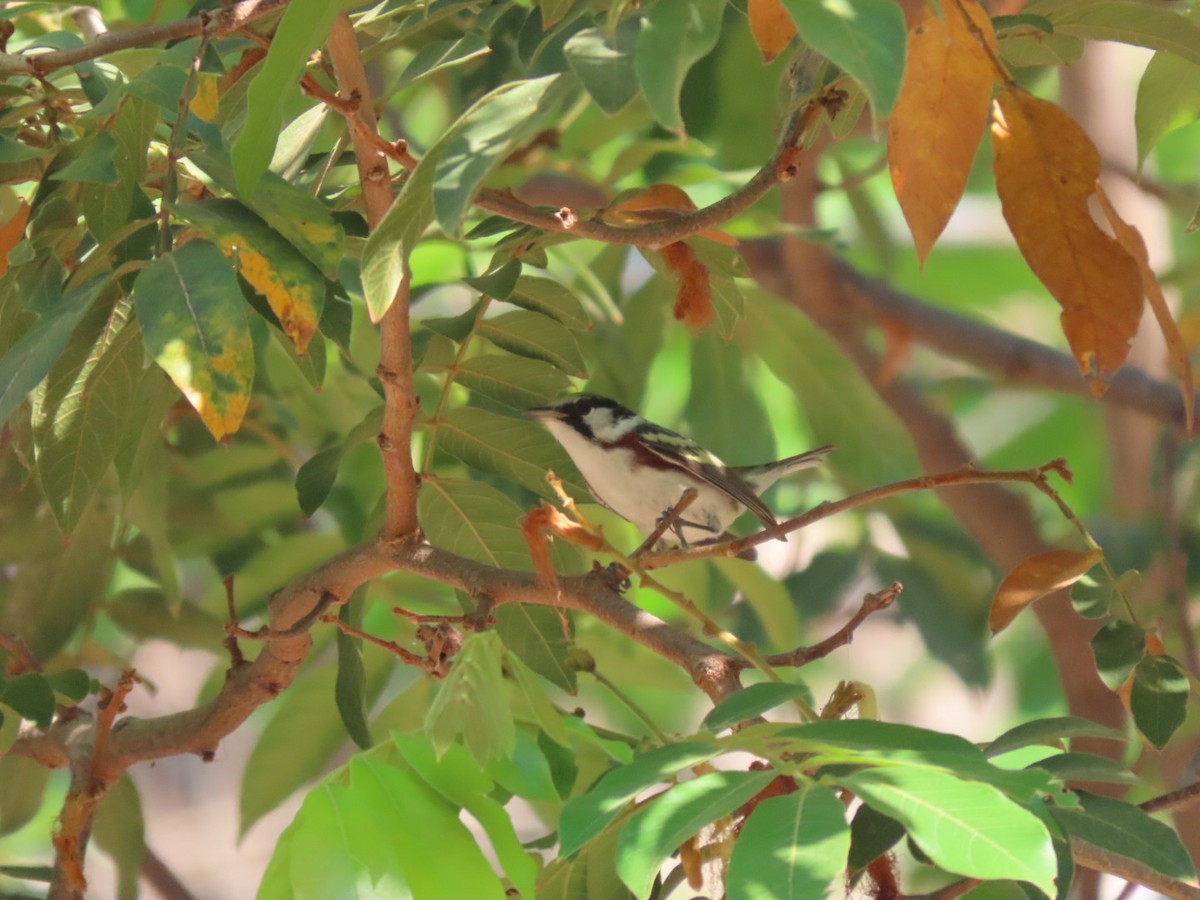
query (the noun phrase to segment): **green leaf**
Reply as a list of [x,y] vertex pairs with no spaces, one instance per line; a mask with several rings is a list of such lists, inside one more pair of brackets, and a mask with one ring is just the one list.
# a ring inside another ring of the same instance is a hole
[[827,896],[833,883],[845,869],[850,843],[850,830],[845,821],[845,807],[832,790],[802,781],[797,791],[765,800],[758,805],[745,823],[735,845],[728,871],[727,889],[731,895],[748,900],[808,900]]
[[506,646],[534,671],[572,696],[577,690],[576,670],[569,665],[568,658],[572,643],[570,635],[573,620],[569,612],[530,604],[507,604],[496,611],[496,630]]
[[47,767],[30,758],[9,754],[0,757],[0,835],[10,834],[32,821],[41,809],[46,786],[51,772]]
[[455,237],[462,235],[462,221],[477,190],[494,168],[506,159],[516,146],[541,130],[566,99],[572,89],[569,80],[553,75],[529,80],[507,82],[483,97],[461,116],[430,153],[436,152],[437,170],[432,189],[433,206],[437,220],[446,234]]
[[698,261],[707,268],[712,301],[718,328],[723,338],[729,341],[745,313],[745,300],[742,290],[735,278],[739,263],[739,257],[734,249],[704,238],[689,238],[687,243]]
[[109,127],[116,144],[114,159],[118,175],[117,184],[88,184],[82,192],[81,204],[89,229],[101,244],[110,239],[129,223],[133,207],[133,198],[145,174],[147,150],[158,121],[157,109],[145,99],[126,96]]
[[728,814],[752,798],[777,776],[774,771],[750,772],[731,771],[705,774],[675,786],[648,802],[630,817],[622,829],[618,843],[617,869],[621,879],[637,897],[648,897],[655,877],[665,860],[686,840],[717,819]]
[[[344,254],[344,230],[334,219],[329,209],[318,199],[310,195],[301,187],[290,183],[273,172],[267,171],[262,176],[253,192],[239,197],[251,210],[297,249],[330,280],[336,279]],[[231,193],[237,193],[234,172],[227,158],[211,151],[206,153],[189,153],[188,160],[200,168],[220,186]]]
[[486,319],[479,325],[478,332],[501,348],[518,355],[550,362],[569,375],[581,378],[587,378],[587,368],[574,335],[559,322],[547,316],[534,312],[519,310]]
[[572,330],[591,330],[591,322],[580,301],[575,294],[559,282],[552,279],[525,275],[518,278],[510,295],[503,298],[510,303],[532,311],[542,313],[556,320]]
[[784,0],[784,5],[795,23],[800,38],[862,84],[870,99],[876,117],[883,118],[890,112],[897,98],[903,69],[907,32],[900,8],[889,0]]
[[48,674],[47,679],[54,692],[73,702],[78,702],[84,699],[89,693],[91,689],[91,679],[87,672],[82,669],[72,668]]
[[459,745],[452,745],[438,758],[424,735],[394,735],[393,741],[407,763],[432,787],[452,804],[465,810],[482,826],[505,873],[523,898],[533,896],[538,867],[533,858],[524,850],[516,834],[512,820],[501,804],[488,795],[493,789],[492,781],[481,769],[478,761]]
[[745,687],[722,700],[704,718],[702,726],[711,732],[715,733],[762,714],[799,696],[803,696],[807,692],[805,686],[776,682],[763,682]]
[[280,325],[302,355],[317,329],[326,294],[325,280],[315,266],[286,239],[240,202],[230,199],[216,199],[195,203],[180,204],[175,211],[179,217],[191,223],[235,261],[242,277],[267,300]]
[[118,144],[113,135],[107,132],[98,132],[81,140],[75,149],[75,158],[49,176],[50,181],[69,181],[112,186],[118,183],[119,175],[114,158],[118,150]]
[[1048,16],[1054,24],[1055,32],[1082,39],[1115,41],[1172,53],[1195,64],[1200,64],[1200,27],[1174,9],[1152,6],[1124,0],[1064,5]]
[[984,748],[985,756],[993,757],[1034,744],[1057,744],[1061,739],[1080,737],[1095,737],[1123,741],[1127,739],[1124,732],[1077,717],[1067,716],[1041,719],[1023,723],[1003,733]]
[[39,672],[26,672],[7,679],[0,688],[0,702],[5,704],[41,729],[47,729],[54,717],[55,701],[53,691],[45,675]]
[[515,685],[528,704],[530,711],[544,734],[562,748],[570,747],[570,736],[559,712],[547,696],[531,670],[519,657],[510,657],[506,663],[513,677]]
[[642,22],[637,18],[630,18],[621,22],[613,32],[597,28],[582,29],[569,38],[563,48],[568,65],[581,82],[587,92],[601,109],[610,116],[619,113],[638,93],[638,80],[634,62],[634,56]]
[[69,535],[108,471],[123,440],[142,365],[141,335],[137,327],[129,324],[133,305],[125,298],[109,313],[100,306],[94,309],[100,314],[99,332],[82,325],[70,345],[47,376],[45,388],[38,396],[33,417],[35,452],[41,484],[63,535]]
[[672,0],[653,4],[643,21],[634,52],[634,65],[636,76],[651,112],[657,122],[670,131],[683,132],[684,124],[680,110],[680,96],[686,76],[696,62],[709,54],[717,46],[726,5],[723,0]]
[[689,427],[689,435],[731,465],[754,464],[777,458],[770,419],[757,392],[751,384],[747,369],[747,354],[738,344],[724,341],[712,328],[692,340],[691,365],[691,387],[684,415]]
[[393,302],[399,289],[411,255],[417,243],[434,218],[432,188],[440,142],[426,154],[406,179],[394,202],[367,240],[363,248],[361,271],[363,293],[371,322],[379,322]]
[[513,501],[489,485],[480,482],[458,479],[424,478],[418,498],[418,517],[423,533],[433,545],[465,557],[499,567],[530,570],[532,566],[528,548],[516,523],[523,512]]
[[1116,691],[1125,683],[1145,654],[1145,633],[1138,626],[1120,619],[1111,619],[1093,637],[1091,643],[1098,675],[1110,690]]
[[333,666],[327,665],[300,675],[273,707],[273,714],[251,752],[243,775],[239,803],[239,835],[244,836],[255,823],[299,788],[316,777],[346,740],[346,731],[337,715],[333,700],[336,672]]
[[793,390],[804,408],[818,443],[833,443],[836,447],[827,464],[852,486],[865,487],[914,477],[920,470],[910,436],[894,412],[880,398],[876,390],[856,366],[824,331],[795,309],[758,290],[753,292],[746,319],[753,344],[774,374]]
[[493,631],[469,635],[455,659],[450,673],[440,687],[426,716],[425,729],[440,756],[461,734],[472,755],[482,762],[494,755],[511,755],[515,742],[515,727],[505,689],[501,662],[504,650],[500,636]]
[[1134,122],[1137,139],[1138,164],[1140,168],[1153,148],[1167,133],[1195,121],[1200,112],[1200,64],[1167,52],[1160,51],[1153,56],[1147,65],[1138,85]]
[[848,868],[851,872],[861,871],[873,861],[893,847],[905,834],[905,828],[901,823],[864,803],[860,805],[852,820],[850,830],[851,834],[850,847],[847,860]]
[[1043,823],[991,785],[965,780],[935,769],[895,766],[865,769],[832,778],[884,814],[901,822],[920,849],[945,871],[981,879],[1012,879],[1026,881],[1053,896],[1057,864],[1051,840]]
[[68,344],[74,330],[92,305],[105,283],[104,279],[98,279],[68,291],[49,309],[43,311],[40,319],[14,343],[0,359],[0,423],[5,422],[26,396],[43,380]]
[[[335,700],[341,720],[352,740],[361,748],[368,749],[373,743],[367,721],[367,679],[362,653],[362,639],[345,633],[339,628],[336,632],[337,660],[337,671],[334,690]],[[339,619],[352,627],[361,629],[363,608],[366,592],[361,586],[339,610]]]
[[1077,794],[1082,808],[1050,807],[1050,814],[1066,830],[1073,840],[1077,839],[1122,857],[1137,861],[1170,878],[1189,880],[1195,877],[1195,869],[1177,834],[1171,827],[1153,818],[1134,805],[1123,801],[1079,791]]
[[715,743],[691,741],[662,746],[643,753],[630,763],[609,772],[587,792],[571,800],[564,806],[559,819],[560,853],[562,857],[569,857],[606,829],[638,794],[654,785],[671,780],[682,771],[717,755],[721,750]]
[[1068,752],[1051,756],[1034,763],[1029,766],[1045,770],[1063,781],[1085,781],[1124,784],[1139,784],[1142,780],[1125,766],[1114,760],[1093,754],[1080,752]]
[[546,480],[547,471],[552,470],[574,489],[577,496],[587,496],[580,489],[580,482],[573,469],[566,466],[560,447],[535,423],[479,409],[465,407],[454,410],[441,420],[435,436],[435,446],[475,468],[507,478],[547,497],[552,497],[553,493]]
[[230,264],[215,245],[202,240],[194,240],[156,260],[139,273],[134,284],[135,306],[147,351],[169,375],[197,411],[216,440],[238,430],[248,405],[254,370],[253,350],[243,300]]
[[1135,723],[1142,734],[1159,749],[1163,748],[1186,718],[1189,687],[1187,674],[1178,661],[1169,656],[1147,655],[1136,666],[1130,697],[1130,708]]
[[516,259],[511,259],[495,269],[475,277],[468,277],[464,279],[465,283],[486,296],[500,300],[507,300],[512,293],[520,275],[523,265],[521,261]]
[[456,382],[474,392],[519,410],[545,404],[559,397],[568,390],[571,384],[568,376],[555,366],[540,360],[497,354],[473,356],[461,363],[455,375]]
[[340,443],[317,452],[302,464],[297,471],[295,483],[298,504],[305,517],[311,517],[327,498],[335,483],[339,467],[346,448]]
[[97,805],[93,827],[93,835],[99,848],[111,858],[117,869],[117,882],[116,895],[123,899],[136,900],[138,893],[138,881],[142,864],[146,851],[144,818],[139,794],[129,774],[125,771],[113,787],[106,792]]
[[569,859],[561,855],[551,861],[542,872],[539,880],[536,900],[590,900],[595,897],[610,900],[637,900],[616,875],[616,850],[619,832],[614,828],[592,842],[584,850]]
[[435,73],[464,63],[490,52],[486,35],[475,33],[468,33],[457,39],[451,40],[426,41],[421,43],[416,53],[402,72],[394,89],[398,91],[417,81]]
[[325,0],[299,0],[288,5],[273,35],[265,61],[254,76],[247,91],[245,123],[232,148],[231,154],[239,196],[248,197],[252,195],[271,161],[283,122],[284,99],[298,94],[298,81],[306,69],[311,54],[326,40],[333,22],[347,4]]
[[511,758],[494,757],[487,762],[485,770],[501,789],[513,795],[538,803],[548,803],[557,808],[561,805],[562,799],[557,789],[549,762],[532,730],[525,727],[518,727],[514,752]]

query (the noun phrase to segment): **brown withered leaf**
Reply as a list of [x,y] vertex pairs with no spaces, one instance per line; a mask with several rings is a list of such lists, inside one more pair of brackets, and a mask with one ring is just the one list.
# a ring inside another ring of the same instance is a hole
[[918,23],[909,31],[905,69],[898,100],[889,122],[888,161],[895,192],[913,237],[919,260],[923,264],[962,196],[972,164],[987,123],[989,103],[996,74],[996,38],[989,18],[974,0],[948,0],[942,4],[942,18],[924,5]]
[[26,224],[30,211],[30,205],[22,198],[19,202],[17,210],[7,221],[0,225],[0,275],[6,274],[8,267],[8,254],[23,238]]
[[1143,238],[1137,228],[1124,221],[1115,210],[1102,187],[1097,184],[1097,197],[1100,207],[1111,227],[1117,240],[1136,261],[1141,277],[1144,292],[1163,335],[1178,378],[1184,408],[1186,432],[1191,435],[1194,427],[1195,388],[1187,344],[1171,313],[1161,287],[1150,264],[1148,251]]
[[1104,554],[1099,550],[1083,551],[1053,550],[1038,554],[1019,563],[1002,581],[995,594],[989,614],[989,627],[993,635],[1007,627],[1020,612],[1035,601],[1078,580],[1100,561]]
[[1059,107],[1015,87],[1006,87],[1000,94],[992,126],[996,182],[1004,216],[1029,267],[1064,309],[1061,318],[1064,334],[1094,397],[1102,396],[1112,375],[1121,367],[1141,317],[1143,289],[1137,262],[1120,244],[1097,226],[1088,211],[1088,199],[1094,194],[1100,170],[1099,153],[1081,127]]
[[[697,207],[685,191],[675,185],[660,183],[643,188],[634,188],[618,194],[608,206],[600,212],[599,217],[605,224],[623,226],[634,226],[674,220],[696,211]],[[729,246],[737,246],[738,240],[716,229],[704,229],[696,235]],[[661,249],[655,246],[650,249]]]
[[712,302],[711,287],[707,268],[697,260],[690,247],[681,241],[663,246],[659,251],[670,270],[675,274],[677,281],[676,302],[673,311],[674,318],[683,323],[692,335],[698,335],[713,321],[715,314]]
[[770,63],[785,49],[797,32],[794,22],[783,6],[780,0],[748,0],[748,14],[751,33],[766,63]]

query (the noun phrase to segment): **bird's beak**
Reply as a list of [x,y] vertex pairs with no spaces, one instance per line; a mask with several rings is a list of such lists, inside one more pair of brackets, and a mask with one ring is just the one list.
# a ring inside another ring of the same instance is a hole
[[542,422],[555,419],[560,419],[562,416],[561,411],[553,407],[545,406],[527,408],[523,413],[529,417]]

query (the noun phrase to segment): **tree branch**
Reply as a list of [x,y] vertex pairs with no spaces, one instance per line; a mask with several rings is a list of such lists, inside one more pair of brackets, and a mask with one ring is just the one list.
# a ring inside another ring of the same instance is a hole
[[[392,540],[405,539],[417,533],[416,500],[419,486],[411,449],[413,426],[419,408],[412,377],[411,338],[409,307],[411,274],[406,267],[397,294],[380,322],[381,352],[377,374],[384,389],[385,409],[379,442],[382,453],[387,487],[387,515],[383,536]],[[350,132],[355,151],[369,227],[375,230],[390,207],[393,199],[388,164],[388,156],[380,146],[374,116],[362,116],[362,110],[373,110],[370,91],[354,31],[348,16],[342,13],[335,21],[328,42],[329,55],[342,98],[357,105]]]
[[117,32],[106,32],[78,47],[41,53],[19,54],[0,54],[0,75],[21,74],[44,76],[60,68],[97,58],[122,50],[193,37],[204,33],[210,41],[226,37],[254,21],[283,9],[289,0],[244,0],[210,13],[170,23],[148,25]]

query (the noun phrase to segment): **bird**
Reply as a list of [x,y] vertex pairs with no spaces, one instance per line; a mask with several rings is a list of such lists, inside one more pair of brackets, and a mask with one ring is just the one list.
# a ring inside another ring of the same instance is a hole
[[768,528],[777,524],[776,518],[759,496],[781,477],[817,465],[833,448],[830,444],[773,462],[733,468],[690,438],[649,421],[613,399],[591,394],[575,394],[547,405],[528,408],[525,413],[545,427],[570,456],[596,502],[635,525],[643,534],[654,534],[663,518],[672,512],[688,488],[695,488],[697,496],[668,528],[684,547],[722,539],[728,528],[747,508]]

